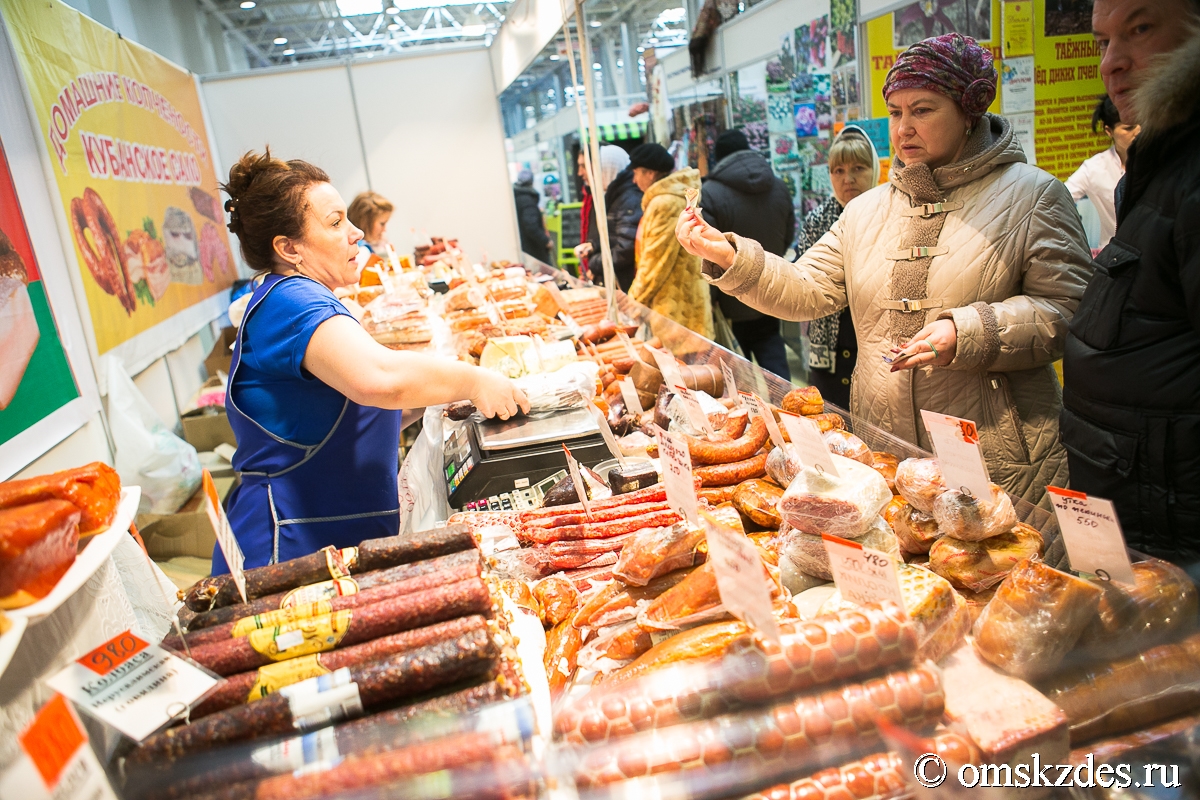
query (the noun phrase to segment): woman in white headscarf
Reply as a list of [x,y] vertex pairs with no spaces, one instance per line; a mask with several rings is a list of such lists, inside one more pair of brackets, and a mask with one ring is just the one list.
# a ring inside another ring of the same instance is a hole
[[[642,191],[634,184],[628,154],[623,148],[613,145],[602,145],[600,149],[600,178],[603,184],[609,240],[618,286],[627,292],[633,281],[635,269],[634,251],[637,229],[642,216]],[[575,248],[576,256],[580,259],[581,275],[588,274],[595,283],[603,284],[603,273],[598,225],[590,225],[586,241]]]

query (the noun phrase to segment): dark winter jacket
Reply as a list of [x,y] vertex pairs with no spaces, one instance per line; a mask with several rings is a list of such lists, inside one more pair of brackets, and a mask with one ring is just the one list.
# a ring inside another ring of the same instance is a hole
[[[730,154],[717,163],[702,184],[701,210],[706,220],[720,231],[733,233],[758,241],[765,251],[782,256],[793,242],[795,231],[795,217],[791,198],[783,181],[774,175],[766,158],[754,150],[744,150]],[[724,316],[732,322],[760,318],[764,315],[724,292],[714,290],[714,301],[718,303]]]
[[[642,191],[633,183],[632,168],[628,167],[614,177],[605,192],[605,201],[609,240],[615,272],[620,289],[627,292],[632,284],[635,272],[634,250],[638,226],[642,217]],[[589,257],[588,267],[596,283],[603,284],[603,269],[598,226],[592,223],[588,233],[588,240],[592,245],[592,253]]]
[[1117,233],[1096,259],[1098,266],[1072,322],[1064,359],[1064,405],[1060,431],[1069,455],[1071,488],[1113,500],[1129,546],[1183,564],[1200,561],[1200,94],[1200,35],[1191,38],[1140,85],[1134,98],[1142,131],[1129,153],[1124,179],[1118,191]]
[[536,190],[529,186],[517,184],[514,188],[514,198],[516,206],[521,250],[546,264],[550,261],[549,249],[544,222],[538,204],[540,199]]

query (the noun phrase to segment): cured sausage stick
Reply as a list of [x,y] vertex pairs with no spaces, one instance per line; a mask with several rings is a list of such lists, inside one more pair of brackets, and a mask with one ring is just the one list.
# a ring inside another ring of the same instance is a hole
[[300,627],[291,630],[263,629],[246,636],[200,646],[191,651],[192,659],[220,675],[230,675],[255,669],[277,661],[369,641],[383,636],[461,616],[489,613],[492,599],[482,579],[473,579],[393,598],[359,608],[303,620]]
[[597,511],[593,511],[590,520],[584,512],[562,514],[554,517],[544,517],[524,523],[527,528],[550,528],[599,522],[607,522],[648,513],[655,513],[668,508],[667,502],[663,501],[631,504]]
[[[665,487],[661,483],[648,487],[624,494],[589,502],[589,508],[593,514],[606,509],[615,508],[628,505],[652,502],[666,502],[666,496]],[[574,503],[522,512],[520,516],[521,522],[525,524],[541,519],[571,513],[584,514],[583,506],[578,503]]]
[[577,785],[589,789],[635,778],[703,769],[736,761],[750,761],[758,766],[774,768],[785,765],[798,773],[820,767],[821,747],[832,744],[856,745],[878,739],[877,721],[882,718],[893,724],[915,730],[931,728],[940,720],[944,706],[944,696],[937,667],[926,665],[765,707],[650,731],[583,754],[576,775]]
[[187,623],[188,632],[216,626],[279,609],[300,602],[332,598],[364,591],[377,586],[407,580],[415,577],[458,567],[464,564],[480,564],[480,551],[472,548],[447,555],[418,561],[389,568],[365,572],[352,577],[301,586],[296,589],[265,596],[247,603],[240,603],[199,613]]
[[[474,631],[454,640],[442,642],[349,668],[349,680],[357,686],[357,694],[363,710],[459,681],[486,674],[499,654],[487,631]],[[148,738],[127,757],[132,765],[146,765],[166,760],[176,760],[186,755],[263,735],[290,733],[310,727],[304,718],[297,718],[293,713],[292,697],[302,693],[283,692],[271,695],[253,704],[236,706],[189,724],[167,729]],[[323,724],[328,720],[322,719],[316,724]]]
[[667,527],[681,521],[682,517],[668,508],[664,510],[610,521],[563,526],[551,529],[527,528],[518,538],[526,543],[539,544],[551,544],[555,542],[569,540],[604,539],[635,532],[644,528]]
[[[744,703],[752,703],[810,689],[823,684],[860,677],[876,669],[909,663],[917,651],[917,629],[898,606],[889,602],[882,607],[872,606],[823,615],[810,621],[781,623],[781,645],[744,635],[730,644],[718,665],[696,670],[680,669],[676,678],[667,678],[668,673],[597,689],[560,711],[555,724],[556,734],[572,743],[601,743],[652,728],[661,728],[694,718],[708,708],[720,712]],[[640,712],[647,707],[656,709],[652,716]]]
[[301,619],[372,604],[400,596],[481,576],[481,562],[477,561],[392,583],[383,584],[356,593],[325,600],[303,603],[253,616],[186,634],[182,641],[177,635],[166,636],[161,645],[182,652],[184,640],[190,648],[248,635],[251,631],[293,623]]
[[472,615],[383,637],[361,644],[283,662],[287,669],[280,669],[280,665],[270,665],[255,671],[235,674],[224,679],[191,713],[191,719],[197,719],[237,705],[255,701],[275,692],[284,686],[334,671],[461,636],[476,630],[486,630],[486,619],[479,615]]
[[765,421],[760,417],[756,416],[743,434],[729,441],[717,442],[685,435],[693,466],[721,464],[743,461],[750,458],[762,448],[767,441],[768,433]]
[[693,475],[700,480],[702,487],[716,487],[731,486],[753,478],[760,478],[766,475],[767,453],[762,453],[742,461],[698,467],[693,469]]

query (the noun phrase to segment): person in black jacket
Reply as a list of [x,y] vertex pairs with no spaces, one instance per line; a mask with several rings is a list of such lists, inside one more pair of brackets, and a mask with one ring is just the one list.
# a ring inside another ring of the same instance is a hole
[[1128,152],[1125,176],[1117,189],[1117,225],[1115,236],[1096,258],[1097,268],[1071,324],[1064,357],[1064,404],[1060,428],[1069,459],[1071,488],[1112,500],[1130,547],[1200,570],[1200,445],[1200,92],[1200,3],[1190,0],[1095,0],[1093,15],[1095,37],[1101,51],[1101,76],[1124,122],[1141,124],[1141,133]]
[[514,199],[516,205],[521,251],[545,263],[550,263],[549,240],[539,206],[540,196],[532,186],[533,176],[529,169],[522,169],[517,175],[517,182],[514,186]]
[[[717,137],[715,151],[716,165],[702,183],[701,211],[706,221],[718,229],[757,240],[766,251],[782,256],[793,242],[795,231],[795,217],[791,197],[783,181],[774,175],[766,158],[751,149],[744,133],[737,129],[724,132]],[[762,368],[790,381],[785,343],[780,332],[780,321],[759,312],[714,287],[712,291],[713,301],[729,321],[735,337],[747,357],[753,356]]]
[[[642,215],[642,191],[634,184],[632,169],[629,165],[629,156],[623,148],[615,145],[602,145],[600,149],[600,178],[603,183],[609,241],[615,273],[620,290],[627,292],[632,284],[635,272],[634,251],[637,231]],[[587,240],[574,250],[582,265],[586,263],[588,273],[595,284],[603,285],[603,268],[600,250],[600,232],[593,219],[588,228]]]

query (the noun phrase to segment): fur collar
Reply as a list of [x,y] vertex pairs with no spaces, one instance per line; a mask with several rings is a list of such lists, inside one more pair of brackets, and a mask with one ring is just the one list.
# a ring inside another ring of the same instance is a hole
[[1141,136],[1151,138],[1188,120],[1200,105],[1200,92],[1196,91],[1200,83],[1200,23],[1191,23],[1188,39],[1176,50],[1158,56],[1144,80],[1134,93],[1135,114],[1142,127]]

